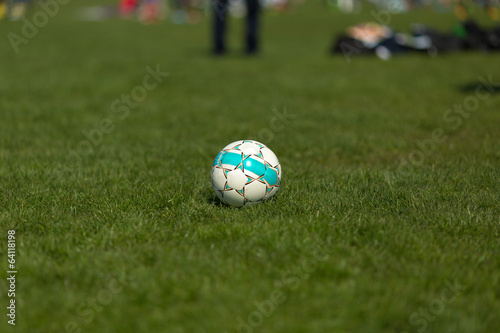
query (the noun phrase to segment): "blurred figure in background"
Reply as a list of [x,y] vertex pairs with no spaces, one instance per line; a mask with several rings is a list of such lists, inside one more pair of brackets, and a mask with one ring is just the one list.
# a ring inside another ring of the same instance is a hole
[[145,24],[152,24],[157,23],[165,18],[167,8],[163,0],[120,0],[119,5],[119,11],[120,17],[128,19],[138,17],[141,22]]
[[[226,35],[226,23],[230,0],[213,0],[214,16],[214,41],[214,48],[213,52],[217,55],[223,55],[226,51],[226,47],[225,43]],[[246,54],[254,54],[258,52],[258,46],[259,42],[258,38],[259,28],[259,15],[261,8],[259,0],[245,0],[246,6]]]
[[141,9],[140,14],[140,21],[145,24],[151,24],[156,23],[164,19],[165,13],[164,15],[165,9],[163,5],[161,0],[143,0],[142,4],[140,8]]
[[0,0],[0,20],[8,17],[10,19],[14,21],[20,20],[21,18],[25,16],[28,6],[32,0]]
[[121,16],[127,18],[131,18],[135,13],[138,7],[138,0],[121,0],[119,4],[119,11]]
[[6,0],[0,0],[0,20],[4,19],[7,15],[8,11],[8,8]]

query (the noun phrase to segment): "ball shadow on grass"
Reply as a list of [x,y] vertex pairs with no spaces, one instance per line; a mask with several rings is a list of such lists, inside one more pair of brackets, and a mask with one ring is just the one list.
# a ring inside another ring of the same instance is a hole
[[212,189],[207,189],[203,191],[203,194],[206,199],[206,202],[210,205],[214,205],[219,207],[222,206],[227,207],[227,205],[226,205],[220,201],[218,197],[217,197]]

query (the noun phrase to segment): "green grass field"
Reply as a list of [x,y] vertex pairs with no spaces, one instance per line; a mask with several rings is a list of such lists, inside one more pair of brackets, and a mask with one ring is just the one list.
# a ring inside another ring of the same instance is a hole
[[[193,26],[164,24],[145,26],[133,21],[75,22],[75,11],[82,3],[69,3],[15,53],[6,34],[21,34],[23,22],[0,22],[0,138],[0,276],[8,277],[7,230],[16,230],[16,326],[7,324],[8,280],[0,279],[0,332],[227,332],[292,333],[331,332],[497,332],[500,325],[500,130],[500,84],[481,88],[481,100],[474,94],[482,78],[500,82],[499,54],[463,53],[432,58],[414,54],[384,62],[374,57],[346,59],[327,55],[334,36],[348,25],[369,19],[371,14],[343,15],[331,11],[318,2],[310,2],[294,13],[264,15],[263,53],[253,59],[241,55],[241,22],[231,20],[231,50],[226,58],[209,57],[209,21]],[[249,138],[263,141],[279,156],[283,171],[283,186],[274,200],[246,209],[234,209],[218,204],[211,187],[210,168],[219,150],[232,141]],[[391,25],[406,31],[410,22],[422,22],[447,30],[455,23],[452,15],[419,11],[391,17]],[[122,95],[139,94],[149,68],[170,73],[136,105],[124,106]],[[277,113],[284,117],[284,123],[273,120]],[[462,114],[454,111],[454,105],[464,106]]]

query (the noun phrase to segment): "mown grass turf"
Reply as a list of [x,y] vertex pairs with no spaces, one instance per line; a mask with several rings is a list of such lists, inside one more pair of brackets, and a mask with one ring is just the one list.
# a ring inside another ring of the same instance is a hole
[[[263,53],[254,59],[240,55],[241,22],[231,20],[231,53],[222,59],[208,56],[208,21],[196,26],[144,25],[129,21],[75,22],[74,13],[81,3],[70,3],[15,55],[6,37],[0,40],[0,180],[1,270],[7,271],[7,229],[16,229],[17,249],[16,328],[7,325],[7,280],[1,279],[2,332],[472,332],[495,332],[500,324],[499,151],[500,97],[497,89],[466,117],[444,118],[447,110],[473,96],[480,76],[500,81],[498,54],[465,53],[432,58],[413,54],[386,62],[370,57],[347,59],[326,55],[334,36],[347,25],[371,18],[370,14],[342,15],[326,10],[323,5],[312,1],[295,13],[265,15]],[[214,156],[228,143],[241,138],[261,139],[275,151],[283,166],[283,187],[274,200],[248,209],[232,209],[218,204],[211,188],[209,173]],[[171,73],[121,120],[110,104],[142,84],[148,67]],[[454,21],[452,15],[419,11],[391,17],[391,24],[404,31],[416,21],[450,29]],[[109,119],[103,137],[94,144],[84,144],[84,132],[99,128],[102,119]],[[0,35],[21,32],[22,23],[0,22]],[[282,126],[272,128],[276,110],[290,115]],[[429,143],[435,130],[443,130],[439,142]],[[80,160],[73,151],[85,152]]]

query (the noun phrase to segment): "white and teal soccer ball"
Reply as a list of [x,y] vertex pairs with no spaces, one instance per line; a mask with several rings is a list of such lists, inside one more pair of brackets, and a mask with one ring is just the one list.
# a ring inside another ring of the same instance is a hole
[[281,182],[282,173],[281,166],[278,159],[271,149],[259,142],[251,140],[241,140],[232,143],[223,148],[214,161],[211,173],[212,184],[216,195],[222,202],[230,206],[241,207],[250,205],[262,202],[270,198],[278,192]]

